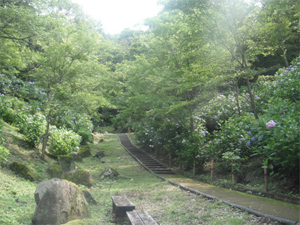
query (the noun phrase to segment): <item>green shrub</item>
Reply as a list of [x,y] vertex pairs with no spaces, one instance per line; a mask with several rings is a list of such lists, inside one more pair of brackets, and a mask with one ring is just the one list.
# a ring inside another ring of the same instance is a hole
[[24,118],[24,103],[19,100],[20,99],[14,98],[9,98],[5,96],[0,96],[0,117],[6,122],[10,124],[13,124],[18,125]]
[[70,155],[72,151],[77,151],[81,141],[81,137],[73,131],[69,131],[69,130],[63,128],[61,129],[57,129],[56,127],[52,127],[51,131],[50,132],[50,153],[55,156],[64,155]]
[[31,147],[35,147],[38,143],[41,135],[45,132],[46,126],[46,121],[44,116],[40,115],[26,115],[28,116],[23,116],[22,121],[20,118],[19,126],[20,130],[26,137],[27,141]]
[[255,155],[259,156],[263,162],[263,166],[267,166],[271,169],[276,169],[272,172],[278,172],[287,176],[294,176],[296,172],[299,178],[299,163],[300,151],[299,153],[300,145],[300,135],[299,131],[300,123],[299,113],[300,109],[299,102],[292,102],[289,100],[277,99],[277,101],[272,102],[269,106],[268,110],[265,111],[265,114],[260,117],[259,120],[255,121],[249,125],[253,135],[250,140],[248,140],[249,146]]
[[81,114],[66,110],[60,113],[59,119],[56,125],[60,127],[65,127],[72,130],[81,136],[81,144],[87,144],[88,142],[92,142],[92,136],[91,134],[93,130],[93,124],[90,117],[86,114]]

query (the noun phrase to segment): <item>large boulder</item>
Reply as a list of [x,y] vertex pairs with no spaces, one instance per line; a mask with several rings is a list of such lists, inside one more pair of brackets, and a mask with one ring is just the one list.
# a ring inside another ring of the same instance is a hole
[[73,220],[86,218],[91,216],[87,201],[86,200],[83,193],[77,186],[70,182],[64,180],[56,179],[51,180],[39,183],[34,194],[36,203],[37,204],[34,215],[32,219],[33,225],[49,224],[53,225],[57,225],[66,223],[69,221]]

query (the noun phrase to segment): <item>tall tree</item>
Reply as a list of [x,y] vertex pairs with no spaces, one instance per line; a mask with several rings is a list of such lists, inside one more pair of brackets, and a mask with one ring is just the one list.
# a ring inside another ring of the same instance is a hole
[[66,5],[59,5],[63,2],[58,2],[49,8],[50,14],[42,15],[44,23],[44,32],[41,32],[41,37],[38,41],[42,47],[37,63],[39,66],[35,70],[32,76],[38,86],[44,90],[46,95],[46,100],[44,103],[44,108],[47,113],[47,127],[43,143],[42,154],[43,159],[48,139],[50,126],[56,116],[56,112],[67,106],[71,107],[79,111],[91,112],[96,110],[101,104],[106,104],[106,100],[101,96],[101,76],[107,72],[106,67],[100,64],[101,58],[99,50],[103,41],[102,35],[87,21],[74,13],[71,8],[64,8]]

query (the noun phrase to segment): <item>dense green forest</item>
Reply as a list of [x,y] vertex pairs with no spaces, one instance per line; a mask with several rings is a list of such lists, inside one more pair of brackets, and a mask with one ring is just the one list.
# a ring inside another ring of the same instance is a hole
[[[104,126],[111,126],[120,131],[133,131],[138,144],[148,151],[162,157],[168,156],[171,164],[179,166],[183,171],[193,171],[193,175],[199,173],[208,165],[213,169],[215,164],[231,173],[233,182],[242,182],[251,164],[256,166],[267,175],[279,180],[290,191],[299,192],[300,106],[300,4],[298,0],[162,0],[163,10],[155,17],[147,19],[145,23],[148,27],[147,31],[126,29],[118,35],[109,35],[104,33],[99,22],[92,20],[76,5],[67,0],[0,0],[0,116],[3,121],[15,125],[26,136],[28,144],[38,152],[43,160],[47,151],[54,155],[68,155],[79,146],[92,141],[92,134]],[[0,159],[4,161],[9,155],[9,149],[5,148],[5,140],[0,131]]]

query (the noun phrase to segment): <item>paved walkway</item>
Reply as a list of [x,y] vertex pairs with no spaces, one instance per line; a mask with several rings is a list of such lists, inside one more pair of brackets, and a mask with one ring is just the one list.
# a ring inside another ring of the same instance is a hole
[[[300,225],[300,206],[293,204],[271,199],[269,198],[256,196],[245,193],[240,192],[219,187],[209,184],[201,182],[180,175],[158,174],[154,174],[162,179],[169,181],[172,185],[180,186],[181,188],[200,195],[204,196],[208,198],[219,200],[226,204],[248,211],[250,213],[260,216],[268,217],[272,219],[280,222],[284,224],[295,224]],[[127,142],[126,149],[130,148]],[[135,148],[137,147],[131,144]],[[124,134],[121,135],[124,137]]]

